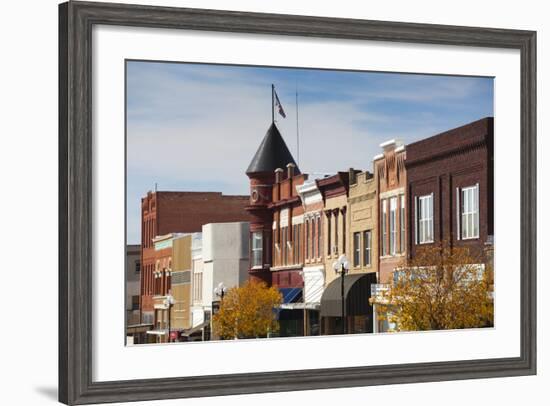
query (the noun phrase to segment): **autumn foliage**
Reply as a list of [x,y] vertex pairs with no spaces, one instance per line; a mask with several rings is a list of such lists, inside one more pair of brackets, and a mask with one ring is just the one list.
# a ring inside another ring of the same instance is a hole
[[483,262],[478,258],[471,256],[467,248],[459,247],[450,247],[446,242],[420,248],[414,258],[395,271],[394,280],[389,289],[383,292],[372,301],[376,304],[378,318],[395,324],[397,330],[410,331],[486,327],[493,325],[493,301],[491,295],[493,280],[493,269],[489,264],[479,265]]
[[220,305],[219,311],[213,317],[213,326],[215,334],[222,339],[249,338],[265,337],[269,334],[279,331],[279,326],[275,312],[275,308],[281,304],[282,297],[279,291],[273,287],[267,287],[265,283],[255,282],[249,281],[242,286],[231,288],[225,295]]

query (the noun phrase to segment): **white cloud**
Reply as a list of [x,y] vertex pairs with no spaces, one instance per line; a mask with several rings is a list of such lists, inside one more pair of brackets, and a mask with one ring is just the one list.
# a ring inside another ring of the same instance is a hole
[[[273,78],[260,74],[252,75],[237,68],[223,69],[207,66],[181,65],[183,74],[176,67],[167,70],[167,65],[142,63],[129,68],[128,85],[128,130],[127,134],[128,194],[128,234],[130,243],[139,237],[139,199],[158,181],[160,189],[193,190],[217,190],[226,193],[248,193],[248,183],[245,171],[271,122],[271,85]],[[440,103],[446,100],[456,101],[466,99],[477,91],[475,83],[441,79],[432,81],[433,86],[427,89],[428,82],[419,76],[393,82],[388,78],[378,81],[374,87],[358,89],[350,85],[338,87],[338,83],[327,83],[326,95],[315,100],[300,101],[300,167],[303,172],[334,172],[352,167],[371,170],[373,156],[379,153],[379,143],[390,138],[402,138],[405,142],[422,138],[447,129],[446,125],[453,121],[425,109],[410,113],[371,107],[381,100],[397,100],[403,102]],[[288,78],[282,77],[277,84],[287,118],[277,117],[278,125],[289,147],[296,158],[296,119],[293,93],[295,84]],[[320,90],[309,83],[300,83],[300,91],[304,94]]]

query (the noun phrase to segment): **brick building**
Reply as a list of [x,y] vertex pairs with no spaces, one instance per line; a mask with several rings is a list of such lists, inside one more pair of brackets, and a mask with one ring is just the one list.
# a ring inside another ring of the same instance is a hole
[[141,342],[147,327],[140,325],[139,296],[140,298],[140,275],[141,271],[140,254],[140,245],[133,245],[126,245],[126,265],[125,269],[126,277],[126,299],[125,303],[126,315],[126,327],[127,345],[137,344]]
[[378,269],[378,206],[377,185],[373,174],[368,171],[358,173],[350,168],[349,183],[348,212],[349,212],[349,240],[351,245],[349,258],[351,264],[350,273],[377,273]]
[[337,260],[341,254],[348,255],[349,240],[348,231],[349,226],[348,221],[348,214],[347,210],[349,185],[349,172],[338,172],[337,174],[317,180],[317,184],[322,196],[324,204],[323,208],[324,212],[324,226],[323,230],[324,258],[326,274],[325,277],[325,287],[338,277],[332,267],[333,262]]
[[302,185],[308,176],[301,174],[294,175],[294,164],[290,163],[286,169],[286,175],[282,168],[276,169],[272,200],[268,207],[272,210],[273,215],[272,234],[273,247],[271,272],[272,284],[280,288],[303,288],[303,279],[300,273],[302,269],[304,260],[303,244],[304,240],[304,209],[296,188]]
[[[246,210],[251,214],[250,227],[250,237],[251,257],[249,272],[251,280],[263,281],[270,285],[272,284],[271,266],[274,264],[273,259],[280,261],[281,255],[287,255],[286,244],[283,252],[273,252],[274,244],[272,239],[274,223],[273,204],[274,197],[281,190],[281,196],[290,197],[290,193],[295,193],[295,188],[289,189],[291,181],[285,180],[290,172],[303,183],[300,172],[285,142],[275,124],[272,122],[246,172],[250,182],[250,200]],[[293,195],[294,203],[286,202],[290,205],[299,205],[299,196]],[[288,231],[287,241],[292,242],[292,231]],[[274,188],[274,184],[284,182],[285,186],[279,185]],[[288,284],[288,282],[282,282],[284,276],[279,282]],[[290,169],[284,171],[291,163]],[[283,248],[279,244],[279,249]]]
[[493,232],[493,117],[488,117],[408,145],[405,165],[407,170],[409,223],[408,254],[413,258],[419,246],[445,241],[454,246],[465,246],[470,248],[471,255],[484,257],[488,244],[492,244]]
[[177,235],[173,238],[172,245],[172,265],[170,283],[170,293],[173,298],[173,302],[170,314],[170,337],[172,341],[176,341],[180,340],[181,333],[192,327],[191,322],[191,307],[192,297],[191,286],[192,264],[191,249],[193,234],[186,234],[184,235]]
[[303,294],[304,320],[304,331],[305,335],[320,335],[320,309],[321,299],[325,284],[325,274],[324,245],[323,247],[324,207],[323,197],[316,180],[311,179],[306,181],[300,186],[296,188],[300,196],[304,211],[303,228],[300,230],[303,235],[303,261],[304,265],[302,270],[304,283]]
[[308,175],[294,174],[295,164],[289,163],[284,171],[281,167],[275,170],[275,183],[273,187],[272,201],[268,206],[273,212],[272,237],[273,241],[271,275],[272,285],[277,287],[283,295],[282,309],[279,313],[280,336],[304,336],[304,319],[303,294],[304,282],[303,273],[305,232],[307,231],[304,226],[304,208],[296,188],[302,186]]
[[307,325],[307,311],[304,302],[304,278],[303,274],[305,233],[304,216],[304,207],[297,189],[302,186],[307,179],[307,175],[301,174],[276,125],[272,123],[250,164],[246,172],[250,180],[250,205],[246,208],[253,216],[250,226],[251,257],[249,273],[251,280],[260,280],[277,287],[283,296],[283,302],[278,312],[278,316],[281,336],[300,336],[306,334],[309,329]]
[[179,235],[170,233],[153,238],[153,247],[155,260],[153,270],[153,276],[150,287],[152,310],[151,315],[142,311],[142,318],[144,314],[147,322],[152,319],[153,328],[147,332],[148,336],[148,342],[153,342],[162,343],[168,341],[168,333],[171,329],[170,322],[170,312],[172,303],[169,303],[169,296],[171,293],[171,282],[173,271],[173,248],[174,238]]
[[[354,242],[352,238],[357,230],[366,231],[372,231],[372,225],[368,220],[362,223],[353,221],[357,216],[357,207],[353,206],[354,211],[349,210],[349,200],[352,184],[354,189],[353,194],[355,199],[364,194],[363,184],[357,185],[357,178],[362,172],[351,168],[348,172],[339,172],[335,175],[318,180],[317,184],[323,197],[325,218],[324,219],[323,237],[325,270],[325,288],[321,298],[320,312],[321,324],[321,334],[364,333],[372,331],[372,307],[369,303],[371,284],[376,282],[376,274],[372,272],[361,272],[362,267],[354,267],[352,251]],[[349,272],[344,278],[334,270],[333,263],[338,260],[341,255],[345,255],[351,264]],[[369,177],[366,181],[367,193],[376,189]],[[344,310],[344,319],[342,319],[342,306]]]
[[408,153],[403,145],[399,141],[391,140],[380,144],[384,152],[374,158],[374,167],[376,183],[378,192],[379,218],[378,228],[379,232],[379,260],[378,264],[379,282],[386,283],[391,279],[394,269],[402,264],[406,258],[407,238],[406,188],[407,182],[407,175],[405,162],[408,157]]
[[[469,248],[473,264],[484,270],[486,264],[492,262],[493,240],[493,117],[488,117],[407,145],[405,158],[402,163],[397,159],[393,177],[402,173],[401,179],[393,181],[399,187],[388,190],[398,190],[398,195],[389,196],[384,188],[387,181],[391,182],[391,170],[386,163],[388,156],[387,151],[377,162],[380,175],[380,192],[381,210],[388,210],[392,219],[381,213],[380,234],[390,233],[395,229],[391,226],[397,223],[396,238],[381,238],[381,245],[385,243],[387,248],[380,247],[380,268],[385,260],[386,267],[381,273],[381,284],[374,287],[373,295],[378,296],[377,289],[384,290],[391,286],[391,272],[408,258],[413,260],[420,247],[446,242],[453,247],[460,246]],[[396,326],[381,320],[375,322],[375,332],[393,330]],[[395,203],[385,207],[383,201],[396,197],[398,210],[393,214]],[[404,239],[399,232],[403,217],[405,221]],[[404,209],[400,204],[403,189],[406,197]],[[393,256],[392,239],[397,247]],[[405,247],[400,243],[406,241]],[[389,157],[393,159],[390,151]]]
[[170,286],[168,276],[164,275],[162,280],[158,282],[159,267],[159,260],[165,260],[162,250],[155,249],[154,238],[174,233],[186,233],[201,232],[203,224],[219,222],[249,221],[250,217],[245,208],[249,200],[249,196],[227,196],[217,192],[181,192],[160,191],[156,192],[148,192],[141,202],[141,263],[140,298],[141,322],[145,324],[151,324],[155,321],[153,297],[160,283],[161,287]]

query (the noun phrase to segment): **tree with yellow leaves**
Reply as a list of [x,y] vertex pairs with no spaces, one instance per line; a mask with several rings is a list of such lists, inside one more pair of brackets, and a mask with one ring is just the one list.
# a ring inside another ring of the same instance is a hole
[[265,337],[270,333],[278,331],[279,326],[274,309],[281,304],[282,296],[276,288],[272,287],[267,287],[265,283],[248,281],[241,287],[234,287],[228,290],[220,304],[219,310],[213,317],[213,325],[214,331],[221,339],[254,338]]
[[482,263],[481,259],[471,255],[467,247],[451,247],[446,242],[419,248],[413,258],[394,271],[394,280],[390,287],[371,300],[376,306],[378,318],[395,324],[397,330],[410,331],[488,327],[493,325],[493,302],[492,298],[493,270],[491,265]]

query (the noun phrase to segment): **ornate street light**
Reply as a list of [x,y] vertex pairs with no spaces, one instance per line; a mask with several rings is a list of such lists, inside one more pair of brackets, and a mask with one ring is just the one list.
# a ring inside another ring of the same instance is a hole
[[169,292],[164,302],[168,309],[168,342],[171,342],[170,333],[171,335],[171,307],[174,303],[174,298],[171,294],[171,292]]
[[227,291],[227,287],[222,283],[224,282],[220,282],[216,288],[214,290],[214,294],[219,297],[220,297],[220,300],[223,300],[223,298]]
[[347,329],[345,315],[345,302],[344,281],[345,275],[349,270],[349,262],[343,253],[338,259],[338,260],[333,263],[333,268],[336,273],[341,275],[341,306],[342,328],[342,334],[346,334]]

